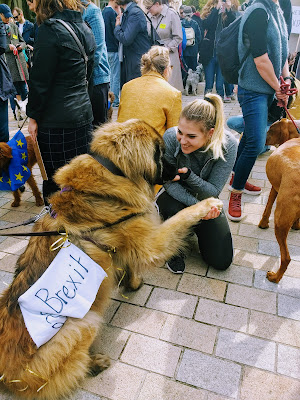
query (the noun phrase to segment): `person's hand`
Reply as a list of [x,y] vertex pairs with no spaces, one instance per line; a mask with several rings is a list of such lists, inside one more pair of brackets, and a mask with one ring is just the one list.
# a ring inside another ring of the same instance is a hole
[[204,218],[201,219],[205,220],[208,220],[216,218],[220,215],[220,212],[218,208],[214,206],[215,207],[212,207],[210,211],[208,213]]
[[9,48],[13,53],[15,56],[18,52],[16,46],[12,45],[14,44],[9,44]]
[[183,174],[186,174],[188,172],[188,168],[187,167],[183,167],[183,168],[178,169],[178,174],[179,172],[178,176],[177,174],[174,179],[171,181],[179,181],[181,179],[180,175],[179,174]]
[[116,19],[115,26],[117,26],[121,24],[121,15],[119,15],[121,14],[117,15]]
[[32,51],[33,51],[33,47],[31,45],[27,45],[27,48]]
[[34,142],[36,141],[38,130],[38,125],[35,119],[29,118],[28,131],[30,135]]

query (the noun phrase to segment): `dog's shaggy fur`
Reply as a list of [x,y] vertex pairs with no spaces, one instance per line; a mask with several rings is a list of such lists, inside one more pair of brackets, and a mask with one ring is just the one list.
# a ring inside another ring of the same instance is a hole
[[[147,268],[159,266],[184,247],[186,237],[195,224],[208,213],[212,206],[223,207],[219,199],[208,199],[181,211],[173,217],[162,223],[155,208],[153,185],[162,174],[163,140],[155,130],[142,121],[132,120],[122,123],[110,123],[102,126],[95,132],[91,147],[92,152],[110,159],[126,176],[116,176],[88,154],[78,156],[56,173],[55,179],[61,188],[68,187],[68,190],[53,195],[51,199],[52,206],[56,213],[56,218],[47,215],[35,225],[35,231],[56,230],[63,228],[68,231],[70,240],[106,270],[109,277],[102,282],[96,298],[90,310],[83,319],[68,318],[65,324],[53,338],[38,349],[27,332],[17,300],[45,271],[57,253],[49,251],[49,246],[59,237],[33,237],[24,253],[19,258],[13,282],[0,299],[0,373],[3,377],[3,383],[11,390],[24,398],[33,399],[57,399],[70,393],[89,372],[95,374],[108,366],[108,358],[102,355],[90,355],[89,351],[99,328],[101,316],[106,308],[116,276],[117,269],[125,268],[128,288],[135,290],[142,284],[142,272]],[[109,227],[105,225],[113,223],[133,213],[132,218]],[[115,247],[116,252],[109,254],[100,245]],[[45,381],[49,382],[41,391],[36,391]],[[22,381],[10,383],[13,379]],[[26,387],[23,392],[17,391]],[[29,370],[39,375],[34,375]]]
[[300,167],[300,136],[291,120],[283,119],[272,124],[267,134],[267,139],[266,143],[272,145],[281,145],[271,155],[268,160],[266,166],[266,172],[269,180],[272,186],[269,196],[259,227],[264,229],[269,227],[269,219],[274,201],[277,197],[277,202],[274,217],[276,238],[280,248],[281,258],[281,265],[277,272],[269,271],[266,277],[272,282],[279,283],[291,260],[287,245],[287,237],[290,229],[300,229],[300,177],[299,173]]
[[188,70],[188,75],[186,81],[185,89],[184,90],[184,94],[188,96],[189,95],[189,91],[191,88],[191,93],[194,97],[195,96],[197,95],[197,89],[199,81],[199,75],[197,71],[194,71],[191,69]]
[[[37,162],[33,146],[32,138],[29,136],[25,138],[27,142],[28,162],[27,166],[30,170],[31,174],[27,181],[27,182],[31,189],[36,201],[36,205],[40,206],[44,204],[44,202],[42,198],[33,175],[32,174],[32,168]],[[0,142],[0,175],[2,172],[2,170],[7,171],[12,158],[12,149],[8,144],[4,142]],[[13,207],[19,207],[21,199],[21,194],[20,189],[13,191],[14,200],[11,205]]]

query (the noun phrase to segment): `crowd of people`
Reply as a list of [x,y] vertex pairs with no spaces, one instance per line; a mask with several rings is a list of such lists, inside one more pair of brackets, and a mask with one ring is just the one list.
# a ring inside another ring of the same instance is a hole
[[[237,0],[209,0],[200,12],[189,6],[181,6],[178,13],[164,0],[144,0],[141,6],[131,0],[110,0],[102,11],[90,0],[27,0],[28,8],[37,15],[34,23],[26,20],[20,8],[11,9],[5,4],[0,4],[0,70],[1,74],[0,101],[0,141],[7,141],[9,136],[8,123],[8,99],[14,113],[15,99],[28,99],[26,113],[29,118],[28,131],[32,138],[38,142],[48,178],[43,184],[43,197],[46,205],[50,195],[58,189],[53,179],[54,172],[75,156],[87,152],[93,130],[107,121],[109,107],[118,107],[118,123],[135,117],[147,121],[165,140],[167,162],[177,166],[179,174],[174,181],[166,183],[157,193],[157,204],[163,219],[167,219],[182,209],[208,197],[218,197],[231,173],[230,188],[231,192],[227,216],[214,209],[194,230],[197,236],[201,253],[206,263],[218,269],[227,269],[231,263],[233,254],[231,234],[227,220],[240,221],[242,217],[241,208],[242,193],[260,195],[261,189],[247,181],[257,157],[264,149],[268,120],[268,109],[275,96],[284,105],[288,99],[280,87],[280,75],[290,86],[291,78],[288,61],[288,39],[291,29],[291,13],[290,0],[250,0],[241,7]],[[240,61],[247,52],[246,58],[240,67],[237,87],[223,78],[216,51],[216,46],[222,30],[233,22],[242,14],[237,45]],[[182,94],[188,70],[196,71],[201,63],[205,73],[205,88],[204,99],[197,99],[182,109]],[[237,120],[243,134],[239,144],[225,128],[223,102],[231,102],[236,97],[235,88],[243,115]],[[168,261],[168,268],[175,273],[184,272],[184,255],[181,254]],[[114,103],[110,105],[108,99],[109,90],[114,93]],[[215,84],[216,94],[211,93]]]

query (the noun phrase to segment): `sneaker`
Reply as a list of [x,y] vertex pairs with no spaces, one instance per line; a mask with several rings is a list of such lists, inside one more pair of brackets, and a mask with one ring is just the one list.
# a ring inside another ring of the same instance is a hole
[[[254,195],[260,195],[262,191],[262,190],[260,187],[253,185],[247,181],[243,190],[243,191],[245,194]],[[231,185],[232,185],[234,175],[233,174],[229,183],[229,191],[232,191],[233,189]]]
[[232,192],[230,196],[228,211],[228,218],[232,221],[240,221],[242,218],[241,205],[241,201],[242,193]]
[[227,96],[225,96],[223,100],[224,103],[231,103],[231,97]]
[[181,274],[183,273],[185,269],[185,265],[184,258],[179,256],[173,256],[166,264],[167,268],[173,273],[177,274]]
[[232,101],[236,101],[237,99],[235,94],[233,93],[230,97]]

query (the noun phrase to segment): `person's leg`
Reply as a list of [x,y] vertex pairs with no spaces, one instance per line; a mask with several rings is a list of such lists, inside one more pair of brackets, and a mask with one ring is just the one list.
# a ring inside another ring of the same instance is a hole
[[202,220],[194,229],[195,232],[198,238],[199,249],[204,261],[210,266],[219,270],[226,270],[231,265],[233,257],[233,250],[232,237],[227,219],[223,211],[222,211],[219,217],[209,220]]
[[106,122],[107,122],[108,100],[109,83],[105,83],[94,86],[93,89],[91,99],[93,115],[94,118],[93,123],[94,127],[96,127]]
[[119,106],[119,102],[120,84],[120,66],[119,57],[117,52],[109,52],[108,55],[108,60],[110,68],[111,73],[110,90],[114,93],[115,97],[115,99],[113,105],[115,107]]
[[28,94],[28,92],[26,84],[24,81],[21,81],[19,85],[19,89],[22,102],[23,101],[25,100]]
[[6,142],[9,140],[9,136],[8,117],[8,100],[2,101],[0,98],[0,142]]
[[226,96],[231,98],[231,97],[233,94],[234,85],[229,83],[224,80],[225,96],[226,94]]
[[242,115],[237,115],[239,116],[233,116],[228,118],[226,122],[229,129],[231,129],[241,134],[242,133],[244,132],[244,126],[245,128],[244,120]]
[[212,58],[207,65],[204,65],[205,79],[205,94],[212,91],[213,87],[214,79],[214,65],[215,61],[213,56]]
[[221,96],[222,100],[224,97],[224,79],[222,75],[220,67],[216,55],[215,58],[215,64],[216,82],[216,91],[219,96]]

